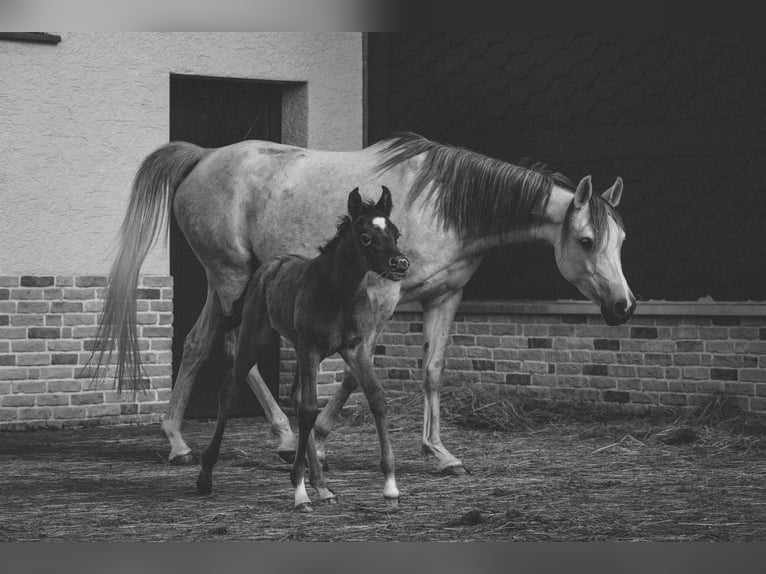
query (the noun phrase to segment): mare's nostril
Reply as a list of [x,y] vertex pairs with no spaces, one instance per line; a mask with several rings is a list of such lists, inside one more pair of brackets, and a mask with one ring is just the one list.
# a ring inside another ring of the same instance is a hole
[[624,316],[628,308],[628,304],[627,300],[621,300],[615,303],[615,314],[618,316]]

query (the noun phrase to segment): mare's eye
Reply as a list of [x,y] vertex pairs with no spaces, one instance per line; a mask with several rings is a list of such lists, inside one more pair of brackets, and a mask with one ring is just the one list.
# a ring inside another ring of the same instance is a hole
[[364,233],[359,237],[363,246],[368,246],[372,243],[372,239],[371,238],[368,234]]
[[582,237],[579,241],[582,247],[587,251],[591,251],[593,247],[593,241],[592,239],[587,237]]

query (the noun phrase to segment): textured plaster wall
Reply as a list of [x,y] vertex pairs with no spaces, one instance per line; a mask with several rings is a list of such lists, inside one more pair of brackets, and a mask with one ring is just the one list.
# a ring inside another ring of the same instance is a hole
[[[356,149],[363,145],[362,69],[362,33],[64,33],[58,46],[0,41],[0,247],[0,275],[102,274],[108,272],[115,250],[116,234],[124,213],[133,176],[144,157],[168,139],[170,73],[194,74],[306,83],[286,90],[286,108],[295,118],[286,120],[285,137],[322,149]],[[147,257],[142,273],[168,274],[169,264],[165,246],[159,246]]]

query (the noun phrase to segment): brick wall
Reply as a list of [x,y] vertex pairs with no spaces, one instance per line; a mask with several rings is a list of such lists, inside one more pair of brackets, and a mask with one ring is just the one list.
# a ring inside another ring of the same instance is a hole
[[156,422],[165,410],[171,389],[172,278],[165,276],[143,276],[140,283],[138,309],[140,348],[150,382],[150,389],[135,394],[128,391],[118,394],[110,378],[97,387],[92,383],[88,373],[82,369],[93,347],[97,321],[101,309],[106,276],[1,276],[0,281],[0,429],[64,427],[123,422]]
[[[640,413],[668,407],[695,407],[709,401],[714,394],[726,394],[742,409],[766,414],[766,322],[763,317],[741,316],[634,316],[626,326],[609,327],[595,314],[488,314],[460,313],[453,324],[444,373],[444,387],[469,386],[495,390],[508,396],[527,397],[552,401],[577,401],[606,404],[624,411]],[[421,386],[422,358],[422,317],[418,312],[397,312],[380,338],[375,359],[378,376],[387,388],[415,392]]]

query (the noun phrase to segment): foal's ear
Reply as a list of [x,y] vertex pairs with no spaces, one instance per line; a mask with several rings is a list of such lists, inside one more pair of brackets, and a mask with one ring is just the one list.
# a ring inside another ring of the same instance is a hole
[[574,207],[578,210],[588,203],[592,195],[592,187],[591,176],[589,175],[583,178],[579,183],[576,189],[573,201]]
[[352,219],[356,219],[361,211],[362,203],[362,199],[359,193],[358,187],[352,190],[349,195],[348,200],[348,212]]
[[612,187],[605,191],[601,196],[613,207],[617,207],[619,204],[622,196],[623,188],[623,180],[618,176],[615,182]]
[[381,196],[375,207],[375,209],[385,214],[386,217],[389,217],[393,207],[391,195],[390,190],[386,186],[382,186],[382,191]]

